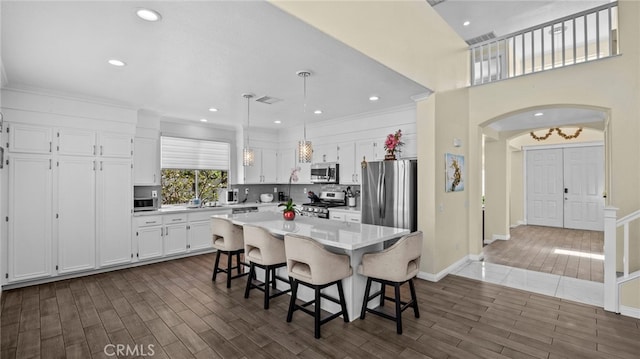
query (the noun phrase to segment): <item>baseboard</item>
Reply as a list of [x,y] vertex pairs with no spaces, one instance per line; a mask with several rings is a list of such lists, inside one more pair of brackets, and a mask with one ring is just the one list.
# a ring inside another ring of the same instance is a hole
[[620,314],[623,315],[635,318],[640,319],[640,308],[636,308],[627,306],[624,306],[620,305],[619,310],[620,310]]
[[494,242],[495,242],[496,239],[484,239],[483,243],[486,245],[488,245]]
[[437,282],[452,272],[468,262],[470,260],[469,256],[465,256],[441,271],[435,274],[420,271],[417,276],[418,278],[433,282]]
[[517,220],[515,224],[511,224],[510,227],[511,228],[515,228],[522,225],[526,225],[526,222],[522,220]]
[[492,236],[492,241],[499,240],[509,240],[510,238],[510,234],[503,235],[499,235],[495,234],[493,235]]
[[215,252],[216,250],[212,248],[193,252],[159,258],[155,259],[136,262],[93,270],[53,276],[39,279],[13,283],[3,285],[0,290],[14,289],[29,286],[53,282],[70,279],[108,272],[141,266],[183,258],[198,255]]

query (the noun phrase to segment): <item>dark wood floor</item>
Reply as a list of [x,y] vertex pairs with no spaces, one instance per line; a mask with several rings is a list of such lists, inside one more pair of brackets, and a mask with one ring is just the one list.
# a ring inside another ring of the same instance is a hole
[[640,351],[640,320],[608,313],[599,308],[450,275],[436,283],[418,280],[416,284],[422,318],[416,320],[409,309],[404,314],[404,335],[396,335],[394,322],[371,315],[351,323],[334,320],[323,326],[321,340],[314,339],[312,317],[297,312],[292,323],[285,322],[289,296],[274,298],[270,310],[263,310],[260,292],[254,292],[248,300],[243,298],[245,279],[234,280],[231,289],[226,289],[223,274],[215,284],[210,281],[213,254],[198,256],[76,279],[6,291],[2,295],[1,358],[107,358],[103,351],[106,344],[151,345],[157,358],[385,358],[637,358]]
[[529,226],[523,225],[511,229],[511,237],[508,241],[498,240],[484,247],[484,255],[487,262],[525,269],[598,282],[603,282],[604,272],[604,260],[554,253],[556,248],[574,251],[589,254],[596,254],[603,255],[604,232],[537,226]]

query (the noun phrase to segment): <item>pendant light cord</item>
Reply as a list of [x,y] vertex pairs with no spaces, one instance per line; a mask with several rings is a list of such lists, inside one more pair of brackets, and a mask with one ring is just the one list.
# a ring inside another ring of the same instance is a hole
[[303,76],[303,92],[304,96],[303,109],[303,114],[304,134],[303,138],[306,143],[306,108],[307,104],[306,99],[307,99],[306,86],[306,80],[309,75],[309,73],[304,73]]
[[247,95],[248,96],[245,96],[247,100],[247,148],[250,148],[250,105],[250,99],[251,97]]

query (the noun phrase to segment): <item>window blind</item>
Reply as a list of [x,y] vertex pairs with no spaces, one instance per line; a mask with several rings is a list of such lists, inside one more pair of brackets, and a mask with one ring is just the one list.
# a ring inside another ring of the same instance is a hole
[[161,136],[161,169],[188,169],[211,170],[229,170],[230,154],[230,143],[211,141],[190,139],[174,137]]

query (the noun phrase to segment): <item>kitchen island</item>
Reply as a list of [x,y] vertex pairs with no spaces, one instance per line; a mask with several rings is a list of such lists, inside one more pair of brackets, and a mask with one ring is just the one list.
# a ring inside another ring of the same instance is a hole
[[[285,221],[280,212],[258,212],[255,213],[215,215],[211,217],[226,218],[238,225],[250,224],[265,228],[275,235],[282,237],[289,232],[309,237],[324,245],[329,251],[350,255],[350,264],[353,269],[353,275],[343,280],[344,293],[350,320],[352,321],[359,317],[367,279],[356,272],[364,253],[382,250],[385,242],[393,241],[410,232],[406,229],[330,220],[312,217],[297,216],[294,221]],[[298,298],[310,301],[313,297],[313,291],[305,287],[299,287]],[[322,301],[322,308],[333,313],[340,311],[339,305],[328,301]],[[337,297],[337,291],[334,287],[326,289],[327,293]],[[286,268],[280,268],[279,276],[287,276]],[[378,305],[380,301],[372,301],[368,306],[373,307]],[[377,291],[379,287],[372,287],[372,292]]]

